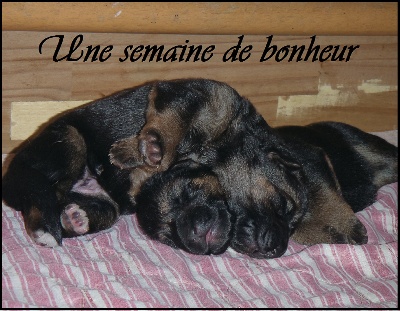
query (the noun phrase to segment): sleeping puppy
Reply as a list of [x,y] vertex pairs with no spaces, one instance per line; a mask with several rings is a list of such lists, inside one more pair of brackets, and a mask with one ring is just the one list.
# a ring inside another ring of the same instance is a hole
[[219,254],[225,251],[229,245],[231,236],[232,222],[227,206],[224,194],[216,176],[208,169],[191,164],[184,163],[165,172],[156,174],[145,183],[137,197],[137,218],[142,229],[149,237],[175,248],[179,248],[191,253],[204,255],[213,254]]
[[297,160],[302,166],[305,174],[308,191],[308,209],[302,221],[293,233],[292,238],[296,241],[303,244],[332,243],[365,244],[368,240],[366,229],[354,214],[372,204],[376,199],[377,192],[380,187],[398,181],[398,148],[379,137],[364,132],[352,126],[336,122],[321,122],[302,127],[298,126],[288,126],[277,128],[276,133],[282,137],[284,141],[297,155]]
[[[231,246],[238,251],[259,258],[267,258],[278,257],[285,252],[289,236],[298,243],[309,245],[321,243],[334,243],[365,244],[368,239],[366,229],[354,214],[373,203],[378,189],[384,185],[398,180],[398,149],[381,138],[361,131],[349,125],[333,122],[321,122],[304,127],[292,126],[278,128],[274,131],[292,151],[296,158],[296,162],[301,166],[303,191],[304,197],[289,194],[293,200],[282,201],[277,204],[275,196],[269,195],[264,205],[268,207],[255,212],[242,206],[231,211],[236,217]],[[269,179],[276,187],[272,193],[283,192],[289,193],[293,188],[292,181],[301,179],[295,177],[295,167],[291,178],[278,180]],[[300,222],[295,227],[290,224],[292,206],[292,202],[302,202],[306,205]],[[270,208],[275,205],[281,206],[281,208]]]
[[133,213],[135,208],[132,198],[128,196],[129,182],[129,173],[118,169],[110,163],[108,154],[112,144],[116,141],[138,133],[144,124],[152,83],[123,91],[71,111],[55,119],[40,132],[30,138],[14,151],[15,154],[2,181],[2,197],[6,204],[22,212],[27,232],[36,243],[52,247],[62,244],[62,238],[102,230],[110,227],[116,220],[120,214]]
[[[129,193],[132,198],[136,197],[144,180],[155,173],[165,171],[175,163],[190,159],[198,163],[197,158],[208,152],[213,152],[208,146],[225,134],[226,130],[249,104],[234,89],[223,83],[211,80],[195,79],[185,79],[174,81],[161,81],[153,86],[149,94],[149,103],[146,113],[146,121],[139,133],[118,141],[114,143],[110,151],[110,162],[120,169],[129,169],[131,185]],[[206,154],[207,158],[214,155]]]
[[[213,170],[219,181],[231,213],[246,219],[244,212],[256,215],[261,211],[269,210],[278,215],[285,215],[285,221],[275,221],[271,216],[257,235],[257,239],[266,241],[264,249],[253,252],[255,256],[270,257],[277,256],[284,248],[289,234],[306,213],[308,195],[302,166],[296,161],[296,156],[280,137],[265,122],[249,102],[226,84],[210,80],[194,79],[150,83],[94,102],[83,108],[77,109],[56,120],[37,136],[30,139],[19,149],[3,179],[3,198],[7,204],[22,211],[28,233],[37,243],[54,246],[61,243],[62,238],[102,230],[111,226],[120,214],[134,213],[136,205],[136,197],[142,186],[152,175],[191,161],[202,167]],[[111,162],[108,158],[109,149]]]

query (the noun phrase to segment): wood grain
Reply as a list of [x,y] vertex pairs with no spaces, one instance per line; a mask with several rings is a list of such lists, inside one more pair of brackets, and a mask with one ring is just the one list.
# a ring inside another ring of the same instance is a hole
[[398,8],[395,2],[277,2],[134,2],[2,2],[2,30],[27,30],[46,31],[142,33],[187,34],[207,34],[308,35],[397,35]]
[[41,127],[41,125],[47,122],[56,115],[70,109],[76,108],[87,103],[89,101],[48,101],[44,102],[11,102],[11,116],[10,139],[13,140],[25,140]]
[[[238,35],[184,35],[84,33],[83,47],[90,45],[113,46],[113,55],[106,62],[53,62],[52,57],[57,42],[49,40],[43,47],[43,54],[39,54],[38,45],[46,37],[56,34],[53,32],[3,31],[2,35],[2,83],[2,152],[8,153],[22,141],[10,139],[11,102],[31,102],[31,118],[35,120],[36,116],[44,113],[44,109],[34,103],[46,101],[73,101],[97,99],[114,92],[152,80],[197,77],[219,80],[228,83],[251,101],[271,126],[290,124],[305,124],[316,121],[329,120],[344,121],[368,131],[380,131],[396,129],[398,120],[397,89],[398,48],[397,36],[317,36],[317,42],[322,47],[328,45],[360,45],[349,62],[304,62],[270,61],[259,63],[259,57],[263,52],[266,42],[266,37],[262,35],[245,35],[243,45],[253,45],[251,58],[243,62],[222,62],[222,57],[225,51],[237,43]],[[118,62],[126,45],[163,45],[167,48],[176,45],[183,44],[189,39],[190,44],[215,45],[215,54],[208,62],[148,62]],[[278,46],[308,44],[311,36],[273,36],[274,43]],[[66,42],[70,42],[78,33],[64,33]],[[66,53],[69,46],[63,46],[60,53]]]

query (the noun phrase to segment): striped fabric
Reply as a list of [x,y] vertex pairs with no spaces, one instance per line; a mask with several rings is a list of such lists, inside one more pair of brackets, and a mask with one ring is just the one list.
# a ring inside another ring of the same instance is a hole
[[[69,308],[239,308],[346,308],[350,307],[367,308],[396,308],[398,299],[398,182],[380,189],[377,202],[357,214],[368,230],[369,243],[361,246],[323,244],[307,247],[291,241],[287,252],[281,258],[268,260],[253,259],[230,249],[220,256],[195,256],[150,240],[141,232],[134,216],[123,216],[111,229],[101,233],[64,240],[63,247],[49,249],[34,245],[25,232],[21,214],[2,204],[2,308],[62,307]],[[396,131],[388,138],[397,141]]]

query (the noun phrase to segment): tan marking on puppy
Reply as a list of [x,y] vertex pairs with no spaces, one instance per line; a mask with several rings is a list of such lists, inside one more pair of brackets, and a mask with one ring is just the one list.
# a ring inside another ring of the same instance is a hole
[[192,125],[208,135],[209,135],[208,140],[216,139],[227,129],[233,118],[235,113],[233,109],[234,105],[233,101],[234,97],[233,90],[223,85],[215,85],[212,90],[211,99],[201,110],[197,112]]
[[167,169],[173,160],[176,153],[175,151],[179,143],[182,139],[185,133],[184,129],[184,125],[180,117],[175,109],[165,109],[161,112],[158,112],[155,107],[155,100],[157,96],[156,86],[150,91],[149,98],[149,103],[146,116],[146,123],[139,135],[139,140],[144,138],[145,135],[153,132],[157,133],[161,139],[162,151],[162,159],[160,165],[163,170]]
[[[176,110],[167,108],[160,112],[155,108],[155,101],[157,97],[157,90],[155,85],[148,95],[149,101],[146,113],[146,120],[145,124],[138,135],[133,136],[122,139],[113,144],[109,155],[111,163],[116,166],[122,169],[134,168],[139,165],[146,165],[148,172],[163,170],[167,169],[175,157],[175,151],[185,132],[183,123]],[[152,165],[147,162],[141,148],[141,142],[147,143],[148,138],[155,134],[160,138],[159,144],[162,158],[158,165]]]
[[40,211],[37,207],[32,207],[29,212],[29,214],[24,214],[24,222],[27,233],[34,242],[39,245],[47,247],[54,247],[58,246],[58,244],[54,237],[49,233],[44,231],[42,227],[42,215]]
[[392,161],[388,160],[388,157],[383,156],[381,152],[376,152],[368,146],[360,145],[353,145],[355,151],[361,155],[369,164],[371,166],[375,168],[374,172],[373,183],[379,188],[389,183],[393,182],[393,180],[397,179],[398,171],[398,161]]
[[[160,194],[159,192],[157,201],[159,206],[158,210],[162,216],[163,222],[161,229],[161,231],[165,233],[170,232],[171,228],[170,227],[170,222],[172,222],[174,217],[171,213],[172,207],[173,205],[171,201],[172,200],[171,193],[183,193],[183,188],[185,184],[184,182],[180,182],[180,180],[173,180],[165,184]],[[186,206],[181,206],[184,208]]]
[[[162,189],[161,193],[157,193],[158,197],[157,201],[159,206],[159,210],[166,222],[168,221],[168,215],[171,210],[170,199],[170,193],[174,193],[174,187],[179,187],[179,183],[174,183],[173,181],[169,181],[171,182],[166,183],[164,187]],[[179,189],[178,192],[180,192]]]
[[336,189],[341,195],[341,188],[335,172],[332,164],[327,154],[324,151],[324,158],[332,174],[330,175],[333,177],[335,184]]
[[[330,244],[335,243],[364,244],[367,240],[367,233],[365,228],[355,215],[351,208],[335,190],[330,189],[319,191],[310,201],[310,210],[291,237],[292,239],[301,244],[310,245],[325,243]],[[337,241],[338,234],[342,236],[341,241]]]
[[140,160],[143,161],[143,156],[139,150],[139,140],[138,136],[132,136],[127,138],[122,139],[113,144],[110,150],[109,156],[111,164],[116,166],[121,169],[127,169],[133,167],[136,162]]
[[206,176],[194,178],[192,181],[193,184],[200,188],[204,189],[206,193],[211,194],[218,195],[222,195],[223,191],[217,177],[216,176],[206,175]]
[[130,180],[131,184],[130,189],[128,193],[132,200],[134,201],[136,196],[139,192],[141,187],[146,180],[154,174],[156,173],[156,169],[150,168],[144,165],[141,166],[136,168],[131,171],[130,176]]
[[269,200],[276,191],[275,187],[267,179],[261,172],[249,166],[246,160],[239,156],[230,159],[221,167],[216,167],[216,171],[220,181],[222,188],[231,190],[225,193],[228,200],[229,201],[237,202],[239,205],[251,202],[252,204],[246,204],[247,208],[252,209],[258,206],[262,206],[266,208],[270,208]]
[[26,230],[29,236],[33,237],[34,232],[40,228],[41,227],[42,215],[40,211],[37,207],[32,207],[29,212],[29,214],[25,214],[23,218]]
[[67,126],[64,138],[64,140],[67,144],[66,153],[66,158],[65,160],[68,165],[68,174],[72,177],[65,180],[61,180],[57,183],[57,187],[56,194],[59,200],[64,197],[65,193],[70,190],[73,185],[73,183],[79,176],[82,172],[82,170],[86,163],[87,155],[86,157],[87,150],[85,142],[83,138],[80,134],[77,129],[71,126]]
[[[177,112],[172,109],[166,109],[159,113],[155,107],[155,100],[157,96],[157,90],[155,85],[149,93],[149,102],[146,114],[146,122],[139,135],[130,137],[117,141],[110,150],[110,160],[112,164],[122,169],[133,168],[130,175],[131,185],[129,193],[133,201],[139,192],[142,185],[147,179],[157,172],[166,170],[174,159],[176,153],[176,149],[184,134],[183,125]],[[148,165],[145,161],[144,156],[140,150],[140,142],[148,137],[148,135],[154,133],[160,137],[160,141],[162,157],[161,161],[159,165]],[[140,162],[140,166],[136,167],[132,165]]]
[[[251,188],[250,171],[245,160],[241,157],[233,157],[227,161],[223,166],[219,166],[215,167],[216,174],[218,175],[222,188],[230,190],[225,193],[228,200],[232,200],[238,202],[246,198],[249,198],[251,194],[249,193]],[[238,168],[240,168],[240,173],[237,173]]]
[[264,177],[260,175],[255,175],[251,180],[251,192],[250,192],[253,199],[257,204],[264,205],[267,209],[269,206],[268,201],[273,195],[276,191],[275,187]]
[[149,94],[149,103],[146,114],[146,122],[139,135],[125,139],[123,143],[127,148],[122,145],[119,146],[126,157],[144,158],[140,152],[139,147],[140,140],[146,139],[146,135],[150,133],[156,133],[161,139],[162,157],[160,165],[156,166],[152,166],[144,164],[133,169],[130,175],[131,186],[129,192],[130,197],[134,200],[144,182],[150,177],[157,172],[165,170],[169,167],[175,155],[176,148],[183,136],[183,130],[179,121],[180,119],[176,111],[169,109],[164,110],[162,113],[158,112],[155,107],[155,100],[157,96],[157,91],[155,85]]

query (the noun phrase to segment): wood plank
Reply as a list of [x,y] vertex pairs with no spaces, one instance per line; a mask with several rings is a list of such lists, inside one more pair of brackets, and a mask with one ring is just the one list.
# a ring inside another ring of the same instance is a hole
[[31,136],[34,132],[38,130],[41,125],[49,121],[51,118],[60,113],[83,105],[90,101],[48,101],[44,102],[11,102],[11,119],[10,140],[24,140]]
[[[92,100],[152,80],[197,77],[219,80],[228,83],[251,101],[271,126],[290,124],[307,124],[311,122],[326,120],[344,121],[368,131],[380,131],[397,129],[398,119],[397,89],[398,41],[397,36],[318,36],[315,41],[323,47],[329,45],[360,45],[349,62],[275,61],[260,62],[259,57],[263,52],[267,38],[262,35],[245,35],[243,45],[253,45],[251,57],[243,62],[222,62],[223,53],[238,42],[238,35],[183,35],[84,33],[83,47],[90,45],[113,45],[113,55],[106,62],[54,62],[52,58],[57,42],[49,40],[43,48],[43,54],[39,54],[38,45],[45,38],[55,34],[47,32],[2,31],[2,81],[2,153],[8,153],[22,141],[15,135],[11,140],[11,102],[31,102],[31,108],[26,116],[29,120],[25,122],[41,123],[37,116],[45,113],[46,108],[41,108],[36,102],[54,102]],[[185,44],[185,40],[189,40],[190,44],[207,46],[215,45],[214,55],[208,62],[169,62],[157,61],[119,62],[127,45],[165,45],[166,49],[176,45]],[[278,47],[309,44],[311,36],[274,36],[273,41]],[[78,33],[64,33],[66,42],[70,42]],[[60,53],[67,53],[69,45],[63,46]],[[13,120],[21,125],[22,120]]]
[[211,34],[306,35],[397,35],[398,7],[396,2],[279,2],[190,2],[112,2],[2,2],[2,30],[22,30],[76,32],[160,33],[169,34]]

